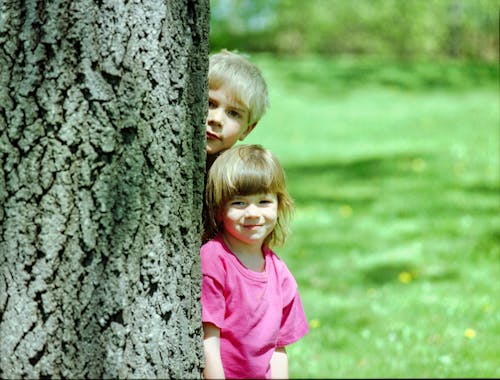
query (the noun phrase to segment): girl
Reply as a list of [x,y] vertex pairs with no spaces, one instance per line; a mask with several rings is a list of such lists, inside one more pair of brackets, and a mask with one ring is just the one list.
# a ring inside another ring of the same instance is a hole
[[285,264],[269,247],[284,244],[287,236],[289,218],[293,210],[292,201],[286,190],[284,172],[278,161],[270,152],[259,145],[238,145],[222,153],[215,161],[208,174],[206,192],[207,222],[207,235],[212,238],[201,247],[202,285],[202,314],[206,363],[204,378],[288,378],[288,360],[285,347],[303,337],[308,331],[308,326],[295,280]]

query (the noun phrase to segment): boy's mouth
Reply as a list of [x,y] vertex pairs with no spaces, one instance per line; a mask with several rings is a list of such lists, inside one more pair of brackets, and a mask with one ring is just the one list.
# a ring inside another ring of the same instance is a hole
[[207,140],[220,140],[220,137],[216,134],[212,132],[208,131],[206,131],[206,136]]

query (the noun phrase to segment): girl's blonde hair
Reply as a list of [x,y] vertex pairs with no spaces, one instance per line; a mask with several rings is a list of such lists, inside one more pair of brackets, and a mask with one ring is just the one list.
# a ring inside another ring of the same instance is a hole
[[218,89],[223,85],[227,87],[235,98],[244,104],[249,109],[249,125],[259,121],[266,111],[269,105],[267,85],[259,69],[242,55],[223,49],[219,53],[213,54],[209,59],[209,64],[208,79],[209,89]]
[[207,211],[205,225],[207,238],[212,238],[223,229],[219,216],[227,202],[237,195],[249,195],[270,193],[277,195],[278,203],[278,216],[275,228],[265,239],[264,246],[280,246],[284,244],[289,233],[289,224],[293,211],[293,201],[286,189],[284,170],[277,159],[271,152],[260,145],[252,144],[237,145],[223,152],[215,161],[208,173],[206,188],[206,201]]

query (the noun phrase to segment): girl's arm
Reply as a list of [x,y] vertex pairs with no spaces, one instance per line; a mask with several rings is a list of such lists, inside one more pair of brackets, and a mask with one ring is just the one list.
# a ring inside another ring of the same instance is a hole
[[273,379],[288,379],[289,375],[288,374],[288,360],[287,353],[285,347],[280,347],[276,349],[271,358],[270,364],[271,368],[271,375]]
[[204,349],[206,365],[203,374],[205,379],[223,379],[225,378],[220,352],[220,329],[214,325],[210,323],[203,323],[204,337]]

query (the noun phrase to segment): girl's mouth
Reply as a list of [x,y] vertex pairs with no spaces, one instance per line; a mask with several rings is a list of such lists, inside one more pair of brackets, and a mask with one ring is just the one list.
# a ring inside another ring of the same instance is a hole
[[250,225],[244,225],[243,227],[246,229],[251,229],[251,230],[260,228],[262,226],[258,225],[252,224]]

